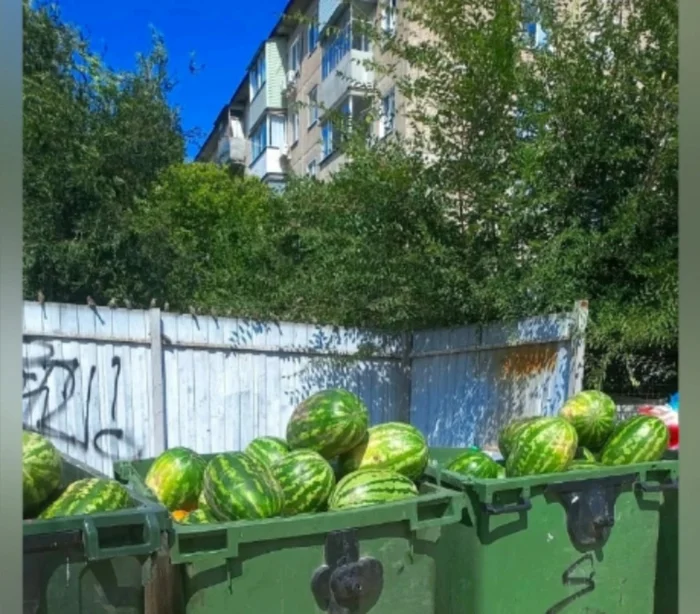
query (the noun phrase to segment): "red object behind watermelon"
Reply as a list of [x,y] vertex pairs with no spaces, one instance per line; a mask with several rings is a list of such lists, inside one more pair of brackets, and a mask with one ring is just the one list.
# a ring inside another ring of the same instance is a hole
[[638,413],[657,417],[664,421],[669,431],[670,436],[668,449],[676,452],[679,448],[679,420],[678,412],[665,405],[657,406],[647,405],[639,407]]

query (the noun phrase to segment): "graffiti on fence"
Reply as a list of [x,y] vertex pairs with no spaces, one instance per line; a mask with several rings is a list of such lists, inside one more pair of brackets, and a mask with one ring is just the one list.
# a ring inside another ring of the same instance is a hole
[[[51,438],[62,441],[86,453],[91,449],[106,458],[140,458],[143,450],[119,424],[117,409],[119,382],[122,372],[121,356],[114,356],[111,361],[112,381],[110,387],[111,400],[108,427],[95,430],[91,422],[91,412],[94,408],[97,385],[97,366],[93,364],[86,367],[77,358],[67,359],[57,357],[53,343],[42,341],[33,341],[28,344],[30,349],[28,356],[23,359],[23,422],[25,427],[39,432]],[[67,427],[60,428],[58,424],[69,411],[78,411],[78,418],[70,421],[78,425],[73,432],[69,432]],[[88,375],[87,391],[84,397],[76,390],[76,373],[80,370]],[[40,348],[38,355],[32,348]],[[122,453],[116,454],[118,448]]]

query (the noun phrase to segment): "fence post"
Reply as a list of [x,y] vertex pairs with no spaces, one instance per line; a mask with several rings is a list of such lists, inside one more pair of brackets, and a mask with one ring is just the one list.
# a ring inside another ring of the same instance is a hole
[[153,454],[157,455],[167,449],[167,430],[166,411],[164,399],[164,360],[162,344],[162,329],[161,310],[153,307],[150,311],[150,341],[152,380],[151,400],[152,404],[153,432]]
[[412,357],[413,333],[409,332],[403,334],[402,339],[402,346],[401,350],[402,354],[400,365],[401,377],[398,417],[399,421],[411,423],[411,400],[412,378]]
[[571,338],[571,356],[568,394],[569,398],[582,390],[583,384],[585,356],[585,331],[587,326],[588,316],[588,300],[581,300],[574,303],[573,318],[573,328]]

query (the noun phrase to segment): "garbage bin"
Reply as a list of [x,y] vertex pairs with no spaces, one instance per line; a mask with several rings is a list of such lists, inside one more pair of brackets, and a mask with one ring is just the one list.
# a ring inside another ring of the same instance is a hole
[[[660,513],[660,521],[657,560],[657,571],[655,585],[655,599],[654,614],[675,614],[679,611],[678,598],[678,527],[679,523],[678,510],[678,489],[664,490]],[[668,459],[677,461],[679,452],[675,451],[667,454]]]
[[466,496],[462,522],[445,527],[439,560],[444,563],[438,574],[438,592],[445,595],[444,611],[484,614],[519,612],[553,614],[560,612],[613,614],[654,611],[658,541],[663,495],[677,488],[678,461],[670,461],[539,476],[485,480],[468,478],[440,469],[463,450],[436,448],[430,451],[434,463],[427,472],[437,484],[461,490]]
[[[200,525],[174,525],[174,542],[170,554],[181,597],[181,609],[173,614],[272,614],[353,613],[449,614],[438,607],[436,599],[437,551],[445,527],[460,520],[465,499],[463,493],[425,482],[420,485],[420,495],[412,499],[351,510],[305,514],[294,517]],[[115,476],[138,492],[148,493],[143,481],[152,460],[115,464]]]
[[[144,584],[148,578],[152,556],[167,542],[170,522],[167,510],[161,505],[133,495],[133,508],[112,512],[42,520],[23,520],[23,527],[23,610],[24,614],[139,614],[144,612]],[[63,455],[63,487],[85,477],[106,477],[76,460]]]

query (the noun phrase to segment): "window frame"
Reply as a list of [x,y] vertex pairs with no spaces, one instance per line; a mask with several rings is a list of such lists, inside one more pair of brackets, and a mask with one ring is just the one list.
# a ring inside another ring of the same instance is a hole
[[[396,129],[396,95],[395,88],[393,87],[385,93],[381,100],[381,106],[382,104],[379,130],[380,138],[384,138],[394,133]],[[387,101],[391,100],[391,113],[387,113]]]
[[266,52],[264,48],[257,57],[249,71],[249,79],[251,95],[251,99],[254,99],[264,88],[266,84],[266,60],[265,56]]

